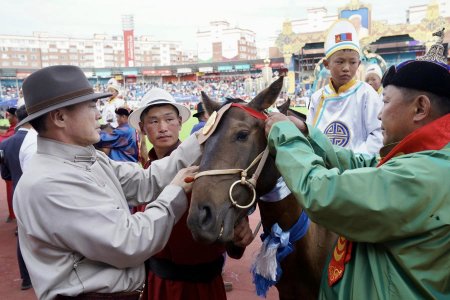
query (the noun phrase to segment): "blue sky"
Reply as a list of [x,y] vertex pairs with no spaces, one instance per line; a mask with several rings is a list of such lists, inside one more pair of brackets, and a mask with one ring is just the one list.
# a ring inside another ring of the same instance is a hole
[[[336,14],[338,9],[351,1],[347,0],[224,0],[220,1],[214,0],[120,0],[10,0],[2,2],[0,12],[0,34],[9,34],[30,35],[35,31],[44,31],[53,34],[65,34],[77,37],[91,37],[94,33],[121,34],[122,30],[121,19],[121,14],[133,14],[135,21],[135,35],[150,35],[157,39],[182,41],[186,47],[194,49],[196,32],[200,28],[206,27],[210,21],[223,20],[227,21],[231,24],[256,32],[258,42],[275,35],[281,30],[283,21],[304,18],[306,14],[306,8],[326,6],[329,14]],[[387,20],[391,23],[400,23],[405,22],[407,8],[412,5],[427,4],[431,0],[365,0],[364,3],[372,4],[372,19],[379,20]]]

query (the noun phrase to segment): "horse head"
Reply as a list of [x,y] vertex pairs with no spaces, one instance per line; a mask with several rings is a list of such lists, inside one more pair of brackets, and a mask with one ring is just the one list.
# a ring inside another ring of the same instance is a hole
[[[225,242],[232,240],[235,225],[242,218],[256,205],[255,199],[268,192],[274,186],[279,175],[273,160],[270,156],[259,167],[259,161],[267,145],[264,133],[264,110],[270,107],[276,100],[282,88],[283,77],[280,77],[247,104],[243,101],[228,107],[221,107],[219,103],[212,100],[202,92],[202,99],[206,110],[212,115],[214,111],[219,111],[219,116],[216,121],[212,120],[205,126],[206,132],[211,125],[214,130],[208,137],[204,143],[203,155],[199,167],[199,173],[193,185],[189,214],[187,223],[195,239],[203,242],[212,243],[216,241]],[[254,181],[247,179],[257,177]],[[253,176],[260,171],[259,176]],[[203,133],[207,134],[204,129]],[[235,98],[232,102],[236,102]]]

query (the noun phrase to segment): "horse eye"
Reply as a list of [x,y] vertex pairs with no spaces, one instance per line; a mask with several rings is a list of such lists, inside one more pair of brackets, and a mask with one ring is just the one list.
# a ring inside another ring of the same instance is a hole
[[236,138],[237,141],[246,141],[249,134],[248,131],[241,131],[237,133]]

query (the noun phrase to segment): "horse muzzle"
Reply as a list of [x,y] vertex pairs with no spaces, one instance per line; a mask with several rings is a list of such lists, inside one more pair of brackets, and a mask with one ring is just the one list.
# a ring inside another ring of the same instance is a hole
[[229,203],[220,207],[216,207],[209,201],[204,201],[204,202],[192,205],[189,210],[189,214],[187,220],[187,227],[190,229],[195,240],[205,243],[224,242],[231,241],[234,233],[234,224],[236,220],[236,215]]

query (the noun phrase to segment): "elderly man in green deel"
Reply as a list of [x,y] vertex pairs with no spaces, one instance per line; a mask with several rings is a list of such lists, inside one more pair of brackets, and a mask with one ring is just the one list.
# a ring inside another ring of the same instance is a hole
[[[382,125],[384,147],[380,150],[381,160],[332,145],[326,136],[308,124],[273,112],[266,122],[266,132],[271,153],[276,157],[276,164],[286,183],[312,220],[339,234],[339,238],[324,268],[319,299],[450,299],[450,158],[450,70],[445,58],[433,54],[389,68],[383,79],[384,93],[384,106],[379,115]],[[442,45],[437,43],[429,53],[442,53]],[[437,33],[442,42],[443,32]]]

